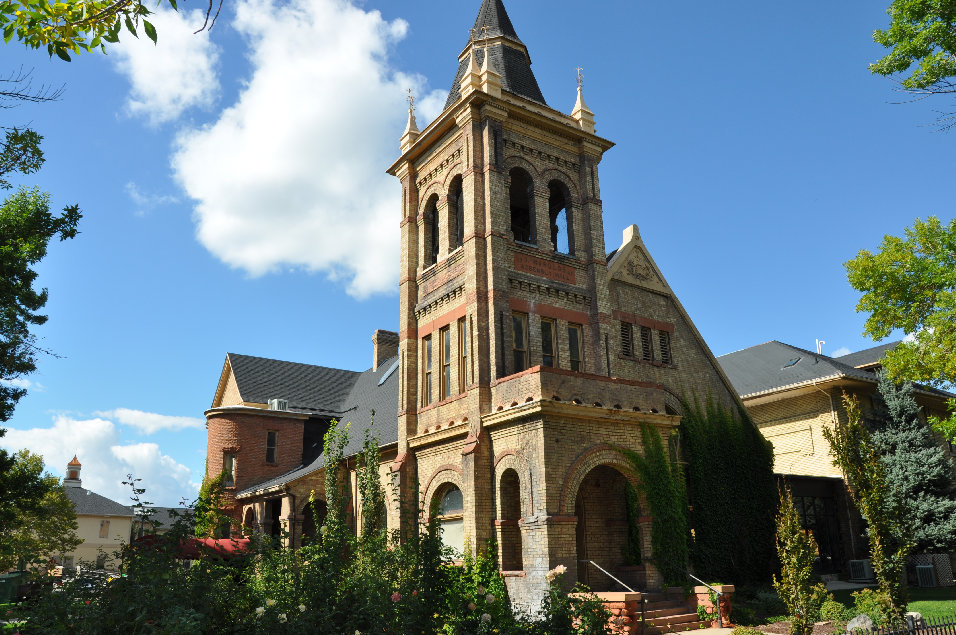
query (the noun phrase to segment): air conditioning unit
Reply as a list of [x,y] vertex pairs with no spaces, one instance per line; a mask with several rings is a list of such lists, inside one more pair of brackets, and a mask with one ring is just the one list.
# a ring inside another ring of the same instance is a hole
[[289,407],[288,400],[284,399],[276,398],[272,398],[274,399],[269,399],[268,404],[270,410],[287,411]]
[[852,580],[872,580],[874,577],[874,573],[870,561],[865,559],[863,560],[849,560],[850,578]]
[[935,569],[933,565],[917,565],[916,570],[919,587],[923,588],[926,587],[936,587],[936,582]]

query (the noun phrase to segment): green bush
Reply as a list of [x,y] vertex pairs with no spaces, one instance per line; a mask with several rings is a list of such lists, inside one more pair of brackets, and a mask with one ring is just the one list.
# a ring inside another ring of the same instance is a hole
[[840,602],[834,599],[827,599],[822,605],[820,611],[820,618],[825,621],[840,622],[848,621],[852,616],[847,608]]
[[733,629],[731,635],[766,635],[758,629],[744,626],[739,626],[734,628]]
[[868,616],[873,622],[875,626],[881,626],[888,623],[892,605],[889,595],[874,589],[866,588],[852,593],[854,600],[853,617],[857,615],[864,614]]

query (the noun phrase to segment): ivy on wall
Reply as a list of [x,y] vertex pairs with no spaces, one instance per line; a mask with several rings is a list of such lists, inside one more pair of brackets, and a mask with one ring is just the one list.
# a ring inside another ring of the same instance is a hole
[[709,398],[704,406],[695,398],[693,403],[685,400],[680,430],[689,504],[691,508],[690,523],[693,533],[690,548],[691,562],[698,577],[731,581],[736,584],[767,584],[777,564],[775,550],[775,517],[778,501],[774,475],[772,446],[761,434],[746,412],[740,409],[733,411]]

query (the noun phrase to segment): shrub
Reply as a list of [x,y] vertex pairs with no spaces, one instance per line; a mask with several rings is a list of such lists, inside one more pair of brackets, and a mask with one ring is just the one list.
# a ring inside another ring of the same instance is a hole
[[781,564],[780,578],[774,577],[774,588],[787,607],[791,624],[790,631],[791,635],[811,635],[814,623],[819,615],[820,607],[828,594],[822,584],[813,585],[813,564],[816,552],[812,539],[803,532],[789,489],[785,489],[780,492],[779,514],[777,520],[777,551]]
[[732,629],[731,635],[766,635],[758,629],[743,626],[739,626]]
[[865,588],[852,593],[854,600],[854,606],[851,617],[861,614],[867,615],[873,622],[875,626],[881,626],[888,623],[891,612],[892,603],[888,594],[874,589]]

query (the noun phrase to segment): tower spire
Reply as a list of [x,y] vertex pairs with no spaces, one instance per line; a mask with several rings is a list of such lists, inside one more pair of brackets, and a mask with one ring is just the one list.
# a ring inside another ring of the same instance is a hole
[[588,107],[583,98],[583,67],[576,67],[577,75],[577,98],[571,117],[576,120],[580,128],[585,131],[594,134],[595,132],[595,121],[594,114]]
[[414,112],[415,108],[415,98],[412,89],[408,88],[408,98],[407,96],[409,106],[408,113],[408,119],[406,128],[401,138],[400,144],[402,153],[406,152],[420,135],[420,131],[418,128]]

